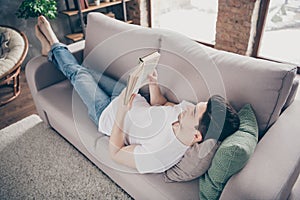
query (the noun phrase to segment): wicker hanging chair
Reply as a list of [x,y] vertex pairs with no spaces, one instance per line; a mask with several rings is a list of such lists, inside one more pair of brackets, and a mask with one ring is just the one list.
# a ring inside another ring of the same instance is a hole
[[15,28],[8,26],[4,25],[0,25],[0,49],[0,106],[8,103],[16,98],[20,93],[20,76],[21,66],[27,54],[28,50],[28,40],[25,34],[21,32]]

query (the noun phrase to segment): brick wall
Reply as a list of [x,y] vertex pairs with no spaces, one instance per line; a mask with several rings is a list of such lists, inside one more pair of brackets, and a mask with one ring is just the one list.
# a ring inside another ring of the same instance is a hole
[[255,35],[256,31],[256,27],[258,15],[260,0],[219,0],[218,9],[218,15],[216,27],[216,41],[215,48],[236,53],[244,55],[250,55],[252,52],[252,48]]

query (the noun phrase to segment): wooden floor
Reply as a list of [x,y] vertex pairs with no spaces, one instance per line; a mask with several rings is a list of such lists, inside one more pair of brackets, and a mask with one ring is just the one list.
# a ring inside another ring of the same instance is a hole
[[25,74],[24,70],[22,70],[20,76],[21,92],[19,96],[14,100],[11,102],[0,107],[0,129],[1,129],[22,119],[32,114],[37,114],[29,88],[26,81]]

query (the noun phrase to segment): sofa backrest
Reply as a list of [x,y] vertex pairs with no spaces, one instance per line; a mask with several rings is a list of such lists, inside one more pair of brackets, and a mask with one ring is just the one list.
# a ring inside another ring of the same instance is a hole
[[246,103],[250,103],[254,109],[259,124],[260,136],[262,136],[265,132],[277,119],[290,91],[296,72],[296,67],[248,57],[213,49],[197,43],[184,36],[171,31],[159,29],[152,29],[124,23],[110,18],[100,13],[89,13],[86,33],[86,43],[84,52],[85,58],[84,63],[87,67],[91,67],[105,72],[113,77],[125,82],[127,78],[129,71],[133,69],[138,62],[138,58],[147,54],[155,50],[159,50],[161,54],[158,69],[159,79],[163,92],[170,101],[178,102],[184,99],[193,102],[206,101],[212,94],[219,94],[223,96],[238,110]]

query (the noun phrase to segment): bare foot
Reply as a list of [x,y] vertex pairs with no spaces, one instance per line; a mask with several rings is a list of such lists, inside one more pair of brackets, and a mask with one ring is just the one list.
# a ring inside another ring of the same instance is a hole
[[41,53],[43,54],[41,55],[47,56],[48,52],[50,51],[51,47],[49,42],[40,30],[38,26],[39,25],[35,25],[35,33],[36,37],[40,40],[42,48]]
[[48,20],[43,16],[39,16],[38,19],[38,25],[41,32],[46,38],[49,42],[51,46],[55,43],[58,43],[59,41],[56,36],[53,30],[52,29],[50,24]]

